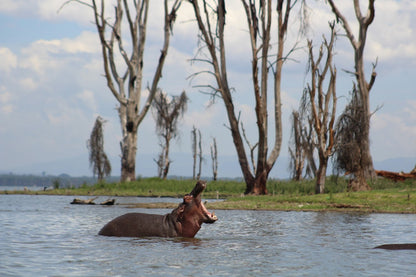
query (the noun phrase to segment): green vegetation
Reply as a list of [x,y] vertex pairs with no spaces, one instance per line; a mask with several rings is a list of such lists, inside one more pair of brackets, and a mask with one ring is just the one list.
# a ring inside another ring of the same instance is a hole
[[[171,179],[163,180],[159,178],[145,178],[133,182],[119,183],[106,183],[104,182],[98,183],[92,186],[84,185],[76,189],[63,189],[46,191],[47,194],[60,194],[83,195],[103,195],[126,196],[168,197],[181,197],[191,191],[195,185],[195,180],[189,179]],[[245,189],[245,183],[238,181],[223,181],[212,182],[210,181],[204,193],[204,197],[209,198],[222,198],[238,195]]]
[[[265,210],[326,211],[349,211],[372,212],[416,213],[416,180],[409,180],[397,183],[381,178],[369,184],[373,190],[362,192],[349,192],[347,188],[347,179],[341,178],[329,177],[326,184],[326,194],[314,195],[315,184],[314,180],[306,180],[298,182],[285,180],[269,180],[268,185],[269,194],[265,196],[244,196],[245,183],[237,180],[228,180],[210,181],[203,195],[204,198],[221,198],[227,200],[218,202],[208,202],[207,209],[242,209]],[[83,184],[78,188],[59,188],[42,191],[10,191],[1,193],[16,193],[62,195],[85,195],[132,196],[169,197],[181,197],[191,191],[195,184],[195,180],[187,179],[172,179],[164,180],[157,178],[144,178],[134,182],[126,183],[98,183],[94,185]],[[177,204],[168,205],[164,202],[161,207],[171,207]],[[159,206],[153,205],[154,209]]]
[[311,195],[300,195],[302,194],[266,196],[260,197],[255,196],[237,197],[232,197],[223,202],[215,203],[209,208],[222,209],[242,209],[265,210],[306,211],[348,211],[371,212],[406,213],[416,213],[416,189],[407,189],[403,190],[397,189],[391,189],[382,191],[349,192],[329,194]]

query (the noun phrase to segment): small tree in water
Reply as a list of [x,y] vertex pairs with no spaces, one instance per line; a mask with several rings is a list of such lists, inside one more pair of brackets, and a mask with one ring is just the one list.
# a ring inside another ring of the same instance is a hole
[[99,183],[107,176],[111,175],[111,165],[107,156],[104,151],[103,125],[105,121],[99,116],[98,116],[95,122],[93,129],[91,133],[90,138],[87,143],[87,147],[89,151],[89,159],[90,167],[92,167],[94,177],[97,176]]
[[159,88],[152,104],[156,121],[156,130],[161,140],[160,145],[162,149],[158,159],[156,162],[158,166],[158,174],[160,178],[166,179],[170,167],[169,153],[170,143],[171,139],[177,137],[179,132],[178,127],[178,123],[179,117],[185,113],[188,99],[184,91],[180,96],[175,96],[170,99],[165,93],[163,93]]

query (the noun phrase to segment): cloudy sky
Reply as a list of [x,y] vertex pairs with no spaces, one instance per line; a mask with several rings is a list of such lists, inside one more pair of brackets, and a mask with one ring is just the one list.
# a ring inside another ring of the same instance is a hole
[[[0,7],[0,172],[17,171],[21,173],[40,173],[31,171],[32,165],[53,163],[64,160],[73,160],[84,166],[85,170],[66,168],[56,172],[44,168],[47,173],[57,174],[65,172],[75,175],[89,174],[86,143],[98,114],[108,121],[105,126],[105,151],[118,162],[113,165],[113,175],[119,175],[119,143],[121,135],[115,100],[105,84],[98,38],[92,19],[92,10],[75,2],[59,10],[64,1],[56,0],[2,0]],[[371,107],[375,111],[371,123],[371,151],[375,161],[401,157],[416,158],[416,90],[414,84],[416,73],[416,21],[412,19],[416,13],[416,2],[412,0],[376,0],[376,17],[369,29],[365,55],[367,77],[371,72],[372,63],[377,60],[377,78],[371,93]],[[210,141],[216,137],[220,156],[235,156],[235,150],[226,125],[227,121],[222,102],[211,103],[209,96],[202,93],[196,86],[212,82],[206,75],[192,80],[188,79],[191,74],[203,70],[205,65],[190,62],[197,52],[198,46],[196,26],[192,19],[192,9],[188,3],[183,3],[175,25],[168,56],[159,86],[170,95],[179,95],[184,89],[190,99],[189,108],[181,123],[181,138],[173,144],[172,153],[191,153],[190,132],[193,126],[201,129],[204,143],[204,152],[208,154]],[[309,78],[306,74],[306,38],[312,39],[318,49],[323,34],[328,34],[328,21],[332,19],[329,7],[322,1],[308,1],[310,9],[310,28],[305,38],[297,35],[299,17],[294,12],[286,46],[287,51],[298,41],[299,48],[285,65],[282,87],[284,133],[281,156],[286,158],[290,131],[289,117],[292,110],[297,108],[301,93]],[[249,49],[246,23],[239,0],[226,1],[228,18],[226,27],[229,81],[234,90],[235,106],[242,114],[242,119],[252,142],[256,136],[251,86]],[[162,46],[161,1],[151,1],[146,51],[144,84],[149,83]],[[338,69],[337,92],[339,98],[338,111],[343,110],[353,79],[342,70],[352,70],[352,48],[345,37],[341,36],[337,39],[335,63]],[[152,115],[150,112],[139,129],[138,156],[156,157],[159,150]],[[356,27],[352,8],[348,1],[338,1],[340,9],[348,16],[352,27]],[[109,19],[113,10],[110,3],[107,8]],[[145,174],[138,167],[136,172]]]

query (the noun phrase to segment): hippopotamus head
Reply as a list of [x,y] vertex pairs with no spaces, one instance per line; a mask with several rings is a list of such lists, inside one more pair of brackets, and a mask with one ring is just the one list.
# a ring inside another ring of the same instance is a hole
[[188,194],[183,197],[183,202],[171,213],[177,218],[177,222],[179,226],[179,233],[181,233],[183,237],[194,237],[201,227],[202,223],[213,223],[219,218],[213,213],[208,212],[204,205],[201,201],[201,194],[206,187],[206,181],[198,181],[193,190]]

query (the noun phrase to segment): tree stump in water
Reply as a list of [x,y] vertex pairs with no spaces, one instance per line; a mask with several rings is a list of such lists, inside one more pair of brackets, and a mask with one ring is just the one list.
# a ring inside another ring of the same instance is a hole
[[[99,197],[95,197],[90,199],[85,200],[77,198],[73,199],[73,201],[69,204],[73,204],[90,205],[95,205],[95,204],[94,200],[98,198]],[[114,205],[115,203],[115,199],[108,199],[108,200],[101,202],[100,205]]]
[[108,199],[108,200],[101,202],[100,205],[114,205],[115,201],[115,199]]
[[73,199],[73,201],[69,204],[76,204],[91,205],[95,205],[95,203],[93,201],[97,198],[99,197],[95,197],[90,199],[84,200],[77,198]]

